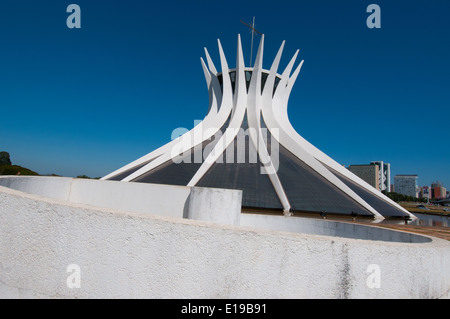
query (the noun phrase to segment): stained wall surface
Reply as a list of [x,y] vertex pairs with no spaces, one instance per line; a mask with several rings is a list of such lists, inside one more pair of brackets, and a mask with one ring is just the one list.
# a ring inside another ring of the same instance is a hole
[[[273,220],[241,215],[238,226],[145,212],[140,213],[122,209],[105,208],[32,194],[0,186],[0,297],[5,298],[281,298],[448,298],[450,286],[450,247],[448,241],[433,238],[429,240],[406,242],[349,238],[316,234],[296,233],[294,229],[281,228],[267,229],[267,225],[293,223],[291,218]],[[330,224],[317,222],[316,228],[335,227]],[[200,191],[199,198],[206,198]],[[79,278],[79,289],[75,286]]]

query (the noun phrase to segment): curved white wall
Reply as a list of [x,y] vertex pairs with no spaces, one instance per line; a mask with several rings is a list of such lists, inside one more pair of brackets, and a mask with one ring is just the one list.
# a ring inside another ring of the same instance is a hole
[[[0,297],[101,298],[356,298],[438,298],[449,297],[450,281],[450,246],[448,241],[436,239],[423,243],[386,242],[265,230],[253,227],[235,226],[103,208],[33,195],[0,186]],[[71,263],[80,266],[80,288],[68,288],[67,280],[71,273],[66,270]],[[380,275],[380,288],[370,285],[373,275]],[[378,269],[377,273],[368,272],[374,264]]]
[[325,220],[311,218],[293,217],[288,217],[259,214],[241,214],[240,225],[256,227],[265,229],[326,236],[334,236],[348,238],[391,242],[414,243],[424,243],[433,241],[430,237],[422,236],[417,234],[406,232],[394,231],[384,228],[339,221]]
[[[80,179],[61,177],[26,176],[0,176],[0,186],[3,186],[28,193],[71,202],[116,209],[120,209],[133,212],[154,214],[166,216],[214,221],[233,220],[239,216],[241,209],[242,191],[224,189],[180,186],[156,184],[93,180],[89,179]],[[215,214],[208,216],[203,212],[207,210],[213,210]]]

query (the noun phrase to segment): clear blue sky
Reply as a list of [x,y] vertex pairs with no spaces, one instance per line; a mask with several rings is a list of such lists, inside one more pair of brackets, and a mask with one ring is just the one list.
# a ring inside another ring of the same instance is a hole
[[[204,56],[203,47],[207,48],[218,65],[217,37],[221,39],[231,67],[235,65],[237,33],[241,33],[247,62],[250,49],[250,32],[239,20],[249,21],[256,15],[256,27],[266,35],[264,68],[269,67],[282,41],[287,40],[281,67],[285,66],[297,48],[305,63],[291,95],[289,112],[292,123],[299,133],[341,164],[361,164],[379,160],[391,163],[392,174],[418,174],[420,186],[439,179],[450,189],[450,0],[409,1],[392,0],[300,1],[245,1],[166,1],[2,0],[0,4],[0,149],[10,153],[13,163],[24,166],[43,174],[102,176],[170,141],[171,132],[178,127],[192,128],[194,121],[204,118],[208,107],[208,96],[199,58]],[[366,8],[372,2],[381,6],[381,29],[368,29]],[[74,2],[81,7],[81,29],[68,29],[66,7]]]

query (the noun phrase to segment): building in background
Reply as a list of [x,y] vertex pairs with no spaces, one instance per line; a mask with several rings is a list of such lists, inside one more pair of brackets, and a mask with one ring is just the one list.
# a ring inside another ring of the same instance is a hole
[[374,161],[369,164],[365,164],[351,165],[348,168],[350,171],[362,179],[375,188],[380,191],[391,191],[390,174],[390,164],[382,161]]
[[363,164],[361,165],[351,165],[347,168],[358,177],[359,177],[370,185],[378,190],[380,190],[378,180],[379,182],[379,168],[377,165],[371,164],[365,165],[367,164]]
[[389,192],[391,188],[391,183],[390,178],[391,180],[390,173],[390,163],[385,163],[382,161],[375,161],[370,163],[378,166],[378,180],[379,190],[381,191],[385,191]]
[[437,200],[445,199],[447,196],[447,191],[445,187],[443,186],[441,182],[437,181],[431,184],[431,198]]
[[394,177],[394,181],[395,189],[396,193],[408,196],[417,197],[418,197],[418,190],[417,183],[418,175],[397,175]]
[[422,198],[427,200],[428,203],[432,198],[431,195],[431,188],[428,186],[424,186],[419,188],[419,198]]

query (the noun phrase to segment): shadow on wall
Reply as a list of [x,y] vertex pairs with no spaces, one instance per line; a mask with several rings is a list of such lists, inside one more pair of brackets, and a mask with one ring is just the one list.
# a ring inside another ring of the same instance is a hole
[[260,214],[241,214],[242,191],[236,190],[141,183],[79,179],[60,177],[17,177],[5,176],[0,178],[0,185],[28,193],[71,202],[127,211],[171,217],[199,220],[224,224],[298,233],[369,240],[411,243],[423,243],[432,241],[429,237],[377,227],[335,221],[296,217],[289,217]]

